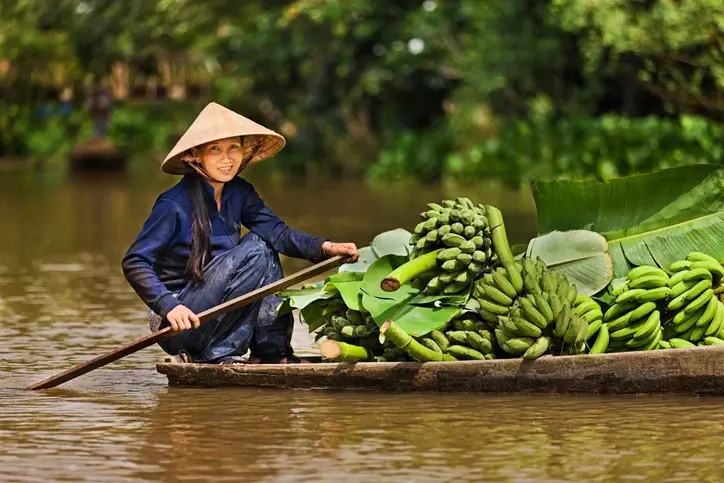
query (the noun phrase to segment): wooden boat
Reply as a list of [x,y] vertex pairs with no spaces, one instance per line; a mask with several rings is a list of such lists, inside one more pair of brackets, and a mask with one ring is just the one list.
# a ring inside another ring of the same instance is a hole
[[71,171],[120,171],[125,170],[128,156],[114,144],[105,138],[95,138],[80,144],[73,148],[69,155],[70,167]]
[[308,364],[274,365],[249,364],[223,365],[180,363],[170,359],[157,365],[158,372],[167,376],[170,386],[218,387],[235,386],[260,388],[411,392],[417,391],[438,392],[496,393],[663,394],[699,394],[724,395],[724,345],[704,347],[593,355],[563,356],[547,356],[531,361],[516,359],[423,363],[337,363],[319,362]]

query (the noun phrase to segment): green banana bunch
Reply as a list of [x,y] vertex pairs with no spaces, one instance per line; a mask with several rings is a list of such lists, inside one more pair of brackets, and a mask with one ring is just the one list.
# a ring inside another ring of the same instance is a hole
[[496,342],[493,334],[486,323],[479,319],[477,314],[466,312],[452,320],[442,331],[434,330],[417,340],[433,351],[449,354],[459,360],[486,360],[495,359]]
[[589,328],[587,319],[596,320],[596,310],[602,318],[600,307],[591,299],[594,305],[587,304],[578,315],[573,308],[578,297],[576,288],[564,276],[549,270],[541,260],[526,258],[506,268],[500,267],[478,279],[474,287],[473,294],[480,307],[480,315],[486,321],[496,325],[495,336],[499,346],[506,354],[530,359],[534,359],[551,352],[582,353],[585,349],[585,341]]
[[[473,289],[473,296],[479,306],[479,312],[483,320],[493,324],[497,324],[499,315],[507,315],[510,311],[516,298],[523,292],[523,287],[521,283],[516,284],[516,280],[522,280],[522,264],[518,261],[515,265],[510,265],[507,269],[503,267],[498,267],[492,271],[483,275],[480,279],[475,282]],[[509,272],[513,270],[517,271],[514,275]]]
[[329,315],[329,320],[317,333],[315,340],[319,340],[322,337],[363,347],[371,353],[375,355],[381,355],[386,347],[381,344],[379,340],[379,328],[373,319],[370,314],[346,308],[340,310],[338,305],[336,310]]
[[670,342],[674,339],[679,339],[695,344],[703,341],[707,338],[721,338],[724,334],[724,305],[714,293],[714,287],[720,283],[724,275],[724,268],[712,257],[702,252],[690,252],[685,259],[674,262],[669,267],[673,274],[667,285],[670,290],[669,299],[666,307],[669,316],[666,324],[665,337]]
[[426,294],[431,295],[460,293],[469,287],[471,282],[486,272],[496,259],[492,246],[491,229],[485,205],[475,204],[468,198],[459,197],[454,200],[443,200],[441,204],[427,203],[428,210],[420,214],[422,221],[415,227],[409,243],[414,246],[411,259],[435,250],[439,250],[436,261],[437,269],[429,272],[414,282]]
[[[609,341],[603,352],[620,352],[636,350],[649,350],[658,349],[660,341],[664,338],[664,331],[662,325],[662,318],[663,306],[670,295],[669,276],[664,270],[658,267],[642,265],[634,268],[627,274],[625,282],[615,288],[613,293],[617,297],[614,304],[604,313],[601,328],[605,327],[606,332],[599,334]],[[594,349],[600,340],[598,338],[591,348],[590,353],[598,353],[603,347],[603,341]]]

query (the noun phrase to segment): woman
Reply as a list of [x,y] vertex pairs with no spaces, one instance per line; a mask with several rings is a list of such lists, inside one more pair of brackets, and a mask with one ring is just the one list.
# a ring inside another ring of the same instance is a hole
[[[203,110],[162,163],[162,172],[183,176],[179,183],[159,196],[139,234],[123,258],[122,267],[126,279],[151,311],[151,331],[168,326],[178,333],[158,343],[168,353],[197,363],[222,363],[245,362],[242,356],[250,349],[249,362],[276,363],[299,362],[290,345],[293,322],[291,313],[277,318],[276,309],[281,300],[274,295],[209,321],[200,327],[197,313],[283,278],[278,253],[315,262],[340,254],[349,262],[357,261],[358,253],[354,243],[335,243],[300,232],[286,225],[266,206],[251,184],[237,176],[244,168],[276,154],[286,144],[283,137],[216,103],[210,103]],[[240,238],[241,225],[249,229],[249,233]]]

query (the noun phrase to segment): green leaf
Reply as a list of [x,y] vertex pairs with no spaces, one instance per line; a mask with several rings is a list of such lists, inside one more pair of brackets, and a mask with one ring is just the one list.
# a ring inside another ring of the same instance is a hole
[[571,230],[563,232],[554,231],[542,236],[532,239],[529,243],[526,256],[533,259],[538,258],[546,264],[551,270],[559,272],[575,285],[579,293],[590,295],[596,294],[607,286],[613,278],[613,267],[610,255],[607,251],[607,243],[605,238],[596,232],[584,230]]
[[379,327],[387,320],[392,320],[409,334],[416,337],[425,335],[431,331],[442,328],[454,317],[459,314],[462,309],[458,306],[447,306],[439,307],[411,304],[414,295],[399,301],[378,298],[363,292],[362,299],[363,304]]
[[392,292],[385,292],[380,287],[380,281],[393,270],[407,261],[407,257],[392,255],[386,255],[373,263],[365,274],[362,285],[362,304],[380,327],[387,320],[392,320],[412,336],[423,336],[432,330],[441,328],[452,318],[460,312],[460,308],[456,306],[448,306],[438,307],[414,304],[413,302],[420,292],[408,285],[403,285],[399,290]]
[[380,258],[388,255],[409,256],[412,248],[409,243],[412,233],[404,229],[398,228],[381,233],[374,237],[371,244],[371,247],[377,257]]
[[353,263],[346,263],[340,266],[337,272],[358,272],[365,273],[369,267],[377,258],[377,257],[371,246],[367,246],[359,249],[359,257],[357,261]]
[[357,262],[350,264],[343,264],[338,270],[338,272],[366,272],[371,264],[377,259],[384,256],[392,254],[407,257],[410,253],[412,248],[409,244],[409,240],[412,234],[408,231],[404,229],[399,228],[380,233],[375,236],[372,241],[370,246],[363,247],[359,249],[359,257]]
[[386,292],[380,287],[381,281],[395,269],[409,260],[406,256],[391,255],[387,255],[375,260],[364,275],[362,286],[362,291],[367,294],[378,298],[394,300],[400,301],[420,292],[409,284],[402,285],[398,290],[391,292]]
[[359,272],[340,272],[327,278],[325,285],[325,290],[336,290],[342,298],[346,306],[350,309],[360,311],[360,302],[362,281],[364,274]]
[[311,333],[323,326],[327,322],[322,312],[325,306],[325,305],[322,299],[315,300],[300,310],[301,317],[304,323],[307,324],[309,333]]
[[588,226],[605,237],[613,260],[615,278],[623,276],[635,265],[658,265],[667,270],[672,262],[685,258],[689,251],[702,251],[718,259],[724,258],[724,169],[709,165],[692,165],[663,170],[648,174],[618,178],[607,182],[591,181],[543,181],[534,185],[534,196],[537,206],[541,233],[582,228]]
[[277,315],[282,315],[294,309],[303,309],[312,303],[318,300],[324,300],[339,296],[339,293],[335,290],[323,290],[323,286],[318,288],[302,289],[295,289],[282,291],[278,292],[278,296],[284,299],[277,310]]

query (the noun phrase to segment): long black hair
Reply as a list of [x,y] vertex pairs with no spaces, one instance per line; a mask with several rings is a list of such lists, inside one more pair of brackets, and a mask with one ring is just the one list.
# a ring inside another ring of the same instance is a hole
[[189,195],[191,202],[192,214],[190,255],[187,261],[186,270],[186,275],[199,284],[203,284],[205,280],[203,273],[205,262],[211,258],[210,244],[211,230],[207,204],[204,198],[203,185],[204,181],[200,174],[195,172],[190,175]]
[[[205,281],[203,270],[205,265],[211,258],[210,240],[211,236],[211,228],[207,205],[204,194],[203,186],[204,180],[200,173],[194,170],[190,177],[189,193],[192,211],[191,242],[190,254],[186,266],[186,276],[202,285]],[[239,174],[260,151],[263,145],[260,139],[241,136],[241,143],[245,153],[240,165]],[[194,159],[193,153],[189,152],[184,157],[189,160]],[[245,144],[250,144],[247,151]]]

